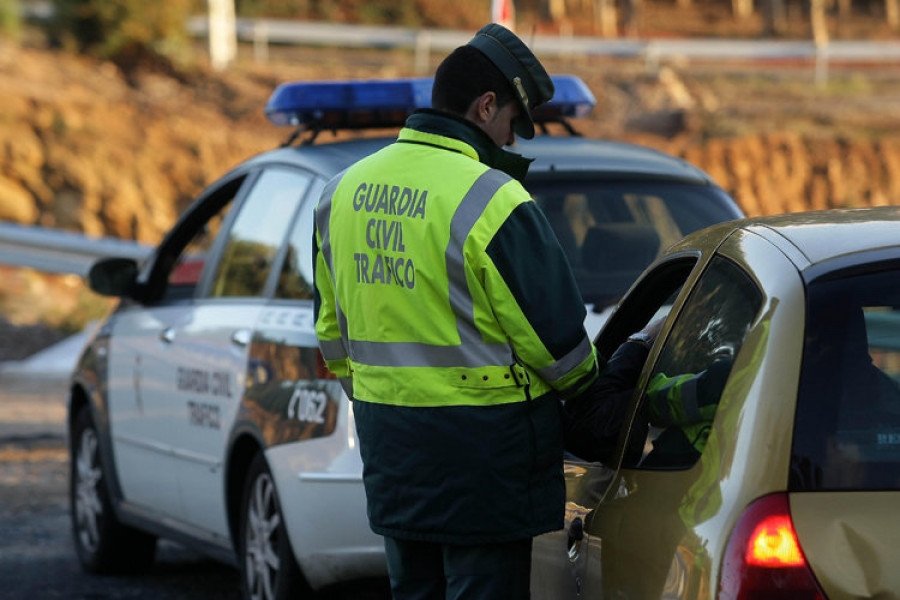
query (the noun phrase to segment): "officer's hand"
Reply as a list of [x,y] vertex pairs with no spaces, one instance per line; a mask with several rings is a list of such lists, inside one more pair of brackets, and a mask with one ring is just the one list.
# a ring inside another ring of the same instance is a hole
[[646,325],[643,329],[636,333],[629,336],[628,340],[642,344],[649,350],[655,342],[665,322],[665,318],[659,318]]

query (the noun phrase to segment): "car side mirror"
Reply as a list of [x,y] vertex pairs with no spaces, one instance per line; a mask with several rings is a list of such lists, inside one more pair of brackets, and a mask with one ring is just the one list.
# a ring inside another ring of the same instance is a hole
[[87,276],[89,287],[96,293],[108,296],[131,296],[134,290],[138,273],[137,263],[134,259],[118,257],[109,257],[99,259],[92,264]]

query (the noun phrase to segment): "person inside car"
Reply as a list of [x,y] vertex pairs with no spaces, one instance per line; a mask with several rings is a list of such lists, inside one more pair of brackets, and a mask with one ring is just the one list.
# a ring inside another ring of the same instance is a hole
[[[721,357],[701,372],[671,375],[659,372],[650,380],[645,391],[644,407],[647,424],[664,430],[653,442],[653,449],[641,464],[649,468],[670,464],[674,457],[681,457],[680,464],[693,464],[703,451],[717,404],[732,366],[731,357]],[[591,401],[590,397],[577,398],[567,401],[564,407],[566,450],[581,459],[593,462],[608,462],[612,458],[633,392],[652,346],[663,323],[661,318],[630,337],[618,347],[598,378],[594,397],[603,399],[603,403]],[[661,456],[665,456],[665,463],[656,464]],[[632,436],[642,441],[644,436]]]

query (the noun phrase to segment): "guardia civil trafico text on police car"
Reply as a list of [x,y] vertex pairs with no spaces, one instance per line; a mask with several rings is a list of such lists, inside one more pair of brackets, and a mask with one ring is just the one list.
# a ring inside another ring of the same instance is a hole
[[[88,277],[93,290],[122,299],[85,348],[70,382],[68,413],[71,465],[71,511],[76,553],[87,572],[136,571],[152,562],[158,537],[172,538],[239,567],[246,598],[277,599],[347,580],[386,575],[382,541],[369,530],[351,405],[324,366],[314,335],[311,251],[313,209],[325,184],[337,172],[394,140],[392,136],[313,145],[321,130],[398,127],[412,110],[430,104],[430,79],[369,82],[324,82],[284,84],[271,97],[266,112],[274,123],[298,128],[284,147],[251,158],[208,187],[182,215],[145,263],[115,257],[97,261]],[[638,146],[566,136],[540,135],[517,149],[536,160],[525,184],[547,216],[569,258],[590,311],[588,332],[595,333],[607,310],[663,248],[700,227],[741,216],[735,204],[706,174],[681,160]],[[575,77],[554,77],[557,95],[535,118],[541,125],[586,115],[595,102],[589,90]],[[370,237],[386,254],[403,242],[399,232],[375,226]],[[415,264],[391,265],[400,285],[414,285]],[[407,210],[417,210],[412,189]],[[361,202],[377,190],[360,190]],[[374,265],[359,266],[372,278]]]

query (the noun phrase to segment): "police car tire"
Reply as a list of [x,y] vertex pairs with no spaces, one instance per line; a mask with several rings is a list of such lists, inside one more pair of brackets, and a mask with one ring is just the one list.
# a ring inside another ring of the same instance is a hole
[[[305,597],[310,590],[296,562],[287,532],[275,484],[263,454],[260,452],[253,458],[246,477],[241,506],[239,538],[241,579],[243,596],[248,600],[282,600]],[[270,562],[272,557],[277,558],[277,566]]]
[[132,573],[146,570],[154,561],[157,539],[153,536],[120,523],[115,516],[100,455],[99,438],[88,409],[83,407],[75,417],[71,434],[70,489],[70,511],[74,543],[81,565],[85,571],[97,574]]

